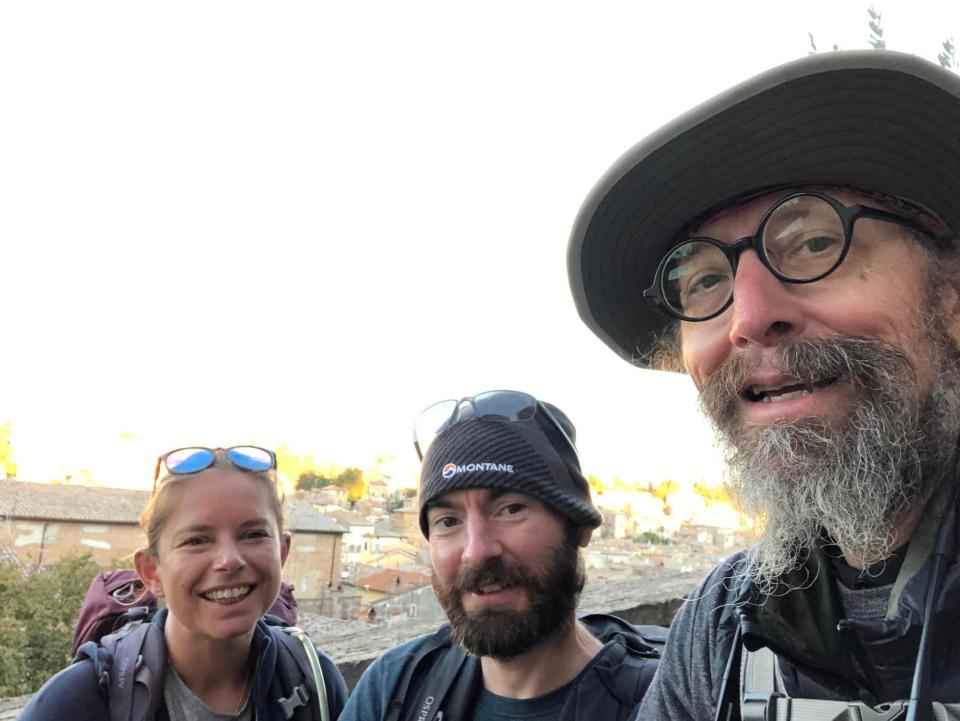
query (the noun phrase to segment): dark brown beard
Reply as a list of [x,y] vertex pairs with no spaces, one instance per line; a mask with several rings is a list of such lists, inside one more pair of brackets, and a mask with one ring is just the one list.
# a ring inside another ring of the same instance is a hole
[[[577,603],[585,581],[585,576],[577,542],[568,532],[563,546],[552,553],[548,566],[539,573],[505,561],[502,557],[492,558],[479,568],[465,567],[451,587],[445,588],[434,572],[432,580],[434,591],[449,620],[454,639],[472,654],[503,660],[512,658],[530,650],[541,642],[574,623]],[[487,608],[477,612],[467,612],[462,603],[462,594],[490,584],[501,584],[524,588],[529,602],[526,610]]]

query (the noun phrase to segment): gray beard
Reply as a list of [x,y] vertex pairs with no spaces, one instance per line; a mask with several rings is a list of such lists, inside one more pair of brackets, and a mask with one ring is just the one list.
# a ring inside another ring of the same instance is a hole
[[933,353],[941,357],[939,376],[925,395],[916,398],[917,382],[913,365],[899,348],[870,338],[840,337],[801,341],[777,348],[776,364],[781,372],[808,383],[834,378],[851,392],[851,413],[843,424],[816,418],[784,420],[765,426],[747,426],[737,416],[738,395],[755,365],[739,357],[730,360],[710,378],[701,395],[701,407],[713,423],[726,457],[731,495],[742,511],[760,521],[763,529],[740,574],[757,584],[763,594],[780,589],[784,574],[798,567],[824,536],[867,564],[889,557],[893,549],[895,525],[926,502],[950,466],[957,438],[960,411],[957,348],[943,330],[927,332]]

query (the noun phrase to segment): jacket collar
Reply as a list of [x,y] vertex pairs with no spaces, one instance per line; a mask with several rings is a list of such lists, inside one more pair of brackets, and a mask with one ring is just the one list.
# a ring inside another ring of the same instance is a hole
[[[822,544],[813,549],[800,567],[785,575],[781,584],[782,591],[763,596],[754,584],[741,580],[736,593],[736,605],[744,646],[751,651],[764,646],[793,662],[850,681],[860,687],[868,685],[858,669],[853,646],[857,643],[879,646],[917,633],[922,625],[924,604],[930,577],[932,552],[939,545],[943,547],[949,561],[934,620],[938,627],[953,628],[960,613],[960,564],[958,560],[956,495],[954,491],[956,479],[950,476],[929,501],[911,539],[906,558],[894,583],[886,617],[869,623],[845,619],[836,578]],[[850,631],[845,637],[838,629],[841,625]]]
[[[251,662],[255,664],[251,695],[251,701],[254,707],[255,718],[269,721],[280,720],[284,718],[275,700],[286,695],[288,690],[282,688],[276,671],[278,645],[271,632],[269,626],[261,618],[255,626],[251,647]],[[168,611],[162,608],[154,616],[150,623],[156,624],[162,632]]]

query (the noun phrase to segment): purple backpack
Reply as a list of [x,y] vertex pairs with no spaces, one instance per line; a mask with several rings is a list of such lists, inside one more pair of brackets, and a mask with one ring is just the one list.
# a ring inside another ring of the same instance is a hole
[[[115,631],[129,622],[151,616],[157,610],[157,598],[146,589],[135,572],[131,570],[103,571],[93,578],[83,600],[75,627],[71,655],[75,656],[80,646],[87,641],[99,641],[102,637]],[[293,585],[283,582],[277,599],[267,613],[277,617],[289,626],[296,626],[298,618],[297,602],[293,595]]]

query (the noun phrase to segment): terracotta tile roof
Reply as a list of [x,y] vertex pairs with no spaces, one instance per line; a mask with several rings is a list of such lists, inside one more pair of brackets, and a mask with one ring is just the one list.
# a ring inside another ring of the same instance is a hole
[[395,593],[411,589],[431,583],[431,576],[423,573],[403,571],[392,569],[383,569],[372,574],[360,577],[356,580],[356,588],[369,587],[369,589],[385,593]]
[[124,489],[63,485],[6,480],[0,480],[0,518],[7,518],[108,523],[137,524],[139,516],[149,499],[150,492]]

